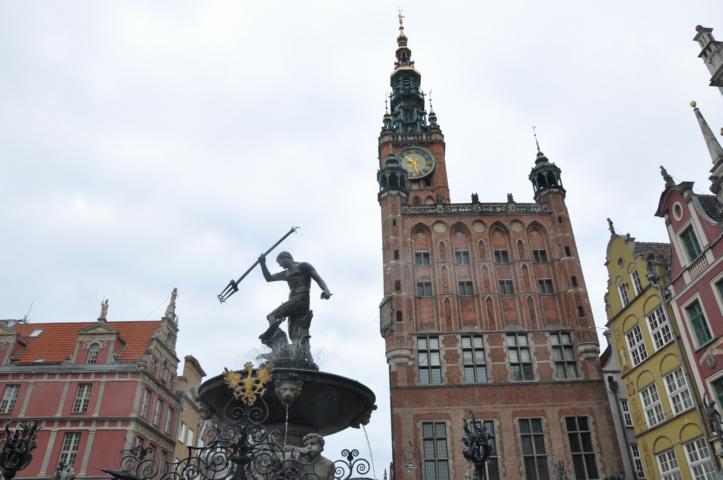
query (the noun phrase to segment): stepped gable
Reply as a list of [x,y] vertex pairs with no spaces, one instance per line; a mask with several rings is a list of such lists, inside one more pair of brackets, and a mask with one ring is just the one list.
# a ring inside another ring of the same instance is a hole
[[[27,344],[18,357],[16,365],[31,365],[42,359],[44,365],[61,364],[66,360],[71,358],[76,347],[78,331],[99,324],[98,322],[61,322],[57,323],[39,323],[17,324],[10,328],[18,332]],[[131,363],[140,359],[150,345],[154,333],[161,325],[161,321],[110,321],[103,324],[107,328],[117,331],[120,341],[125,344],[119,359],[121,363]],[[29,336],[33,331],[42,329],[41,333],[35,337]]]

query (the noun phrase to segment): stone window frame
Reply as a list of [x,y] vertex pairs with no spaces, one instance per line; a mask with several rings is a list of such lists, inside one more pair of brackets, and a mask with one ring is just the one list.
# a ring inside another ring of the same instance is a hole
[[468,249],[459,249],[454,251],[454,263],[457,265],[471,265],[471,258],[470,253]]
[[722,270],[720,274],[719,274],[711,280],[710,285],[711,289],[712,289],[720,310],[723,313],[723,272]]
[[628,354],[633,368],[643,363],[648,357],[647,350],[642,332],[641,324],[636,324],[624,333]]
[[694,407],[694,399],[682,365],[663,375],[663,383],[665,387],[671,409],[673,415],[678,415],[690,410]]
[[[442,342],[439,335],[416,335],[417,371],[418,369],[417,380],[419,385],[440,385],[444,384],[444,379],[442,373]],[[438,373],[439,382],[433,381],[435,372]],[[427,382],[423,381],[423,372],[426,372],[427,378]],[[436,341],[436,347],[431,343]]]
[[670,448],[659,453],[655,454],[656,462],[661,475],[661,480],[677,480],[681,477],[680,468],[674,448]]
[[[451,473],[451,465],[448,439],[450,438],[450,429],[447,421],[439,421],[432,420],[419,422],[419,433],[421,437],[421,445],[422,479],[427,480],[448,479],[452,478]],[[427,442],[431,442],[431,457],[427,459]],[[427,464],[431,465],[434,471],[432,475],[427,474]],[[440,475],[440,465],[444,465],[446,470],[446,475]],[[429,425],[431,429],[431,436],[428,436],[425,430],[425,425]],[[444,455],[440,455],[438,451],[439,446],[444,444]],[[443,435],[438,435],[438,426],[442,426],[444,430]]]
[[[710,323],[708,319],[709,317],[706,313],[705,307],[699,292],[697,292],[686,301],[687,302],[681,304],[680,308],[685,320],[691,331],[694,348],[697,350],[707,345],[714,340]],[[709,337],[705,342],[700,342],[695,325],[688,309],[697,303],[702,315],[703,325],[706,329]]]
[[87,413],[92,393],[93,384],[85,382],[83,383],[78,383],[76,389],[75,395],[71,410],[71,413],[76,414],[80,414]]
[[[527,465],[525,457],[532,457],[535,470],[535,478],[539,478],[540,466],[538,458],[544,458],[544,464],[547,474],[547,478],[550,478],[549,449],[547,443],[547,431],[545,417],[518,417],[515,422],[518,432],[518,437],[520,444],[521,460],[522,460],[520,468],[523,475],[521,478],[530,478],[527,474]],[[530,436],[531,440],[530,444],[532,448],[532,455],[526,455],[524,445],[523,436]],[[535,444],[535,436],[542,436],[542,445],[545,451],[541,453],[537,452]],[[534,432],[532,426],[532,420],[540,420],[541,432]],[[528,421],[530,426],[528,433],[523,433],[522,428],[522,421]]]
[[541,278],[537,280],[538,284],[538,293],[541,295],[554,295],[555,292],[553,284],[552,278]]
[[458,283],[458,288],[459,296],[468,296],[466,297],[474,296],[474,292],[473,283],[471,280],[459,280]]
[[170,434],[171,434],[171,428],[173,423],[173,419],[175,415],[175,409],[173,409],[169,404],[169,406],[166,410],[166,412],[164,424],[164,432]]
[[[485,342],[484,334],[460,334],[460,357],[462,368],[462,378],[465,384],[485,384],[490,383],[490,378],[487,357],[487,346]],[[467,374],[467,368],[472,368],[472,373],[473,381],[468,381]],[[478,373],[479,368],[483,369],[484,380],[480,380]],[[471,352],[470,361],[466,361],[465,356],[465,352]],[[480,363],[477,354],[481,352],[482,360]],[[480,345],[475,345],[475,339],[479,339]],[[465,340],[468,340],[468,346],[465,345]]]
[[145,387],[142,395],[140,411],[140,416],[143,418],[147,418],[148,412],[149,412],[150,402],[152,396],[152,392],[150,388]]
[[427,266],[431,264],[431,258],[429,250],[419,250],[414,252],[414,266]]
[[156,426],[160,426],[160,421],[162,417],[163,406],[165,402],[163,400],[160,396],[158,396],[154,405],[153,413],[152,418],[152,424]]
[[510,278],[508,279],[499,279],[498,282],[499,295],[507,296],[511,296],[515,295],[514,281]]
[[[530,382],[536,380],[533,350],[533,346],[528,336],[527,332],[505,332],[505,343],[506,359],[509,370],[509,377],[511,382]],[[519,367],[520,379],[514,378],[513,371],[514,366]],[[526,378],[525,369],[525,365],[529,365],[529,378]],[[527,351],[528,360],[523,360],[522,352]],[[525,338],[525,345],[520,344],[518,338]],[[514,345],[510,345],[510,338],[512,335],[515,340]],[[511,354],[514,350],[517,358],[514,362]]]
[[[575,380],[580,379],[580,373],[576,356],[575,355],[575,345],[572,332],[568,331],[552,331],[548,333],[549,343],[551,350],[551,359],[555,369],[554,374],[556,380]],[[561,365],[565,375],[563,376],[558,376],[558,369]],[[568,376],[570,366],[574,367],[574,376]],[[569,337],[569,344],[563,341],[564,336]],[[559,351],[559,360],[555,358],[555,351]],[[570,352],[571,356],[566,356],[565,352]],[[552,340],[557,338],[557,344]]]
[[[595,452],[594,439],[592,425],[592,418],[587,415],[570,415],[564,417],[565,421],[565,431],[568,439],[574,472],[576,478],[585,480],[600,479],[600,474],[597,459]],[[582,468],[584,472],[584,476],[578,475],[578,469],[575,468],[576,463],[575,461],[576,457],[582,457]],[[575,430],[570,430],[570,419],[574,424]],[[578,444],[579,451],[575,452],[574,443]],[[586,448],[584,438],[587,437],[589,445]],[[581,424],[583,418],[587,428],[583,428]],[[592,464],[590,464],[590,457],[592,454]],[[576,442],[572,441],[574,435]]]
[[653,341],[654,351],[658,351],[673,341],[673,334],[670,322],[668,321],[668,317],[662,304],[660,304],[645,316],[649,332]]
[[510,259],[509,250],[505,249],[495,249],[493,252],[494,264],[511,264]]
[[433,291],[432,284],[431,280],[425,280],[421,281],[416,281],[416,289],[415,293],[417,298],[429,298],[433,296]]
[[654,382],[640,389],[639,395],[647,427],[651,429],[662,423],[667,419],[663,408],[662,401],[655,382]]
[[537,264],[548,263],[549,263],[549,258],[547,254],[547,250],[545,249],[535,249],[533,250],[532,251],[533,259],[533,263]]

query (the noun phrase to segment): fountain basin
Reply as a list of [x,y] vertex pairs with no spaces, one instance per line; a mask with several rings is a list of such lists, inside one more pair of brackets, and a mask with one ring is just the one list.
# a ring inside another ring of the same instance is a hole
[[[276,381],[303,381],[302,392],[288,408],[288,433],[291,437],[290,443],[298,444],[305,433],[315,432],[324,436],[333,434],[350,427],[358,428],[368,423],[372,411],[376,409],[374,393],[361,383],[338,375],[313,370],[289,368],[274,368],[272,372],[272,380],[267,386],[266,392],[256,404],[267,411],[262,423],[269,428],[281,431],[285,429],[287,409],[278,398],[273,388]],[[235,399],[232,391],[226,384],[222,375],[209,379],[199,387],[199,399],[210,412],[220,419],[224,419],[224,412],[229,412],[229,404],[233,407],[243,407],[243,402]]]

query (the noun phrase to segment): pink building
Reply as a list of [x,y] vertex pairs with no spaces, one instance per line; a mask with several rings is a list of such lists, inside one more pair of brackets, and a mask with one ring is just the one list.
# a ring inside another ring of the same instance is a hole
[[4,322],[0,327],[0,422],[10,421],[11,428],[22,422],[39,421],[40,429],[32,463],[18,474],[18,478],[43,478],[52,477],[59,462],[72,465],[79,478],[107,478],[100,468],[118,468],[122,450],[138,445],[153,446],[155,460],[170,459],[175,446],[175,433],[180,403],[173,390],[178,362],[175,352],[177,325],[173,299],[163,319],[154,321],[106,321],[106,303],[97,322],[65,323],[22,323]]
[[694,380],[701,397],[707,396],[716,401],[718,411],[723,413],[723,302],[723,188],[723,150],[699,110],[691,102],[712,159],[710,195],[695,193],[692,182],[675,183],[670,175],[662,168],[665,184],[656,215],[664,218],[673,249],[671,272],[672,284],[670,301],[677,320]]

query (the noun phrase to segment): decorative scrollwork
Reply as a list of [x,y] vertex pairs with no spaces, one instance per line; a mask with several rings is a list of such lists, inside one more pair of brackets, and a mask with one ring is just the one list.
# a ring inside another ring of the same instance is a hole
[[367,475],[371,468],[369,461],[363,458],[359,458],[359,451],[356,449],[344,449],[341,453],[344,458],[334,462],[334,479],[338,480],[361,479],[366,477],[353,477],[353,475]]

